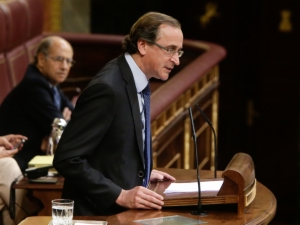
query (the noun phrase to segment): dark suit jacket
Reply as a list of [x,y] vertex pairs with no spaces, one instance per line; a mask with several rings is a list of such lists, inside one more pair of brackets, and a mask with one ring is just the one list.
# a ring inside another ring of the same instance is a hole
[[81,94],[78,99],[70,122],[67,126],[60,140],[54,159],[54,166],[65,178],[63,193],[63,198],[69,198],[75,200],[74,215],[109,215],[125,210],[115,203],[122,189],[129,190],[136,186],[142,186],[143,178],[139,176],[139,172],[144,174],[144,164],[142,130],[142,125],[136,87],[132,73],[125,59],[124,54],[108,63],[94,78],[87,87]]
[[51,125],[55,117],[56,118],[64,118],[61,112],[64,107],[69,107],[72,111],[74,107],[71,102],[60,91],[61,99],[61,110],[58,110],[54,103],[53,96],[49,83],[34,65],[29,65],[23,79],[6,97],[0,107],[0,135],[15,134],[21,134],[27,136],[28,140],[24,145],[23,149],[18,153],[14,157],[23,172],[28,166],[28,162],[35,156],[44,154],[40,149],[42,139],[50,134],[52,128]]

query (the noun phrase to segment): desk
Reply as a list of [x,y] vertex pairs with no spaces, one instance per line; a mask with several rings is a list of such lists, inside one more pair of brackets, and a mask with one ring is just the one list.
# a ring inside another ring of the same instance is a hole
[[16,183],[12,188],[19,189],[24,189],[28,190],[30,194],[40,199],[45,207],[37,214],[40,216],[47,216],[51,215],[52,211],[51,210],[51,200],[56,199],[60,199],[61,197],[64,182],[64,178],[60,176],[58,179],[57,183],[53,184],[32,183],[29,183],[26,177],[25,177]]
[[[249,225],[260,224],[267,224],[272,220],[275,215],[277,206],[276,199],[270,190],[257,181],[257,190],[255,199],[246,209],[244,214],[238,215],[234,206],[230,205],[217,205],[203,206],[209,214],[205,217],[199,217],[200,220],[204,220],[210,224],[214,224],[235,225],[245,224]],[[75,217],[75,219],[101,220],[105,220],[114,225],[123,224],[131,224],[138,225],[132,222],[134,220],[161,217],[175,215],[179,215],[195,219],[198,219],[198,216],[190,215],[190,211],[195,207],[166,207],[161,210],[128,210],[122,213],[113,216],[103,217]],[[59,180],[58,184],[27,184],[25,178],[16,184],[13,188],[25,188],[33,191],[35,197],[37,193],[42,194],[40,197],[46,207],[50,207],[48,210],[44,209],[44,213],[49,216],[43,217],[29,217],[20,223],[20,225],[47,225],[51,218],[51,197],[45,195],[57,194],[61,191],[63,179]],[[189,180],[196,177],[196,172],[193,170],[171,169],[159,169],[171,174],[177,178],[177,180]],[[201,179],[211,178],[214,174],[210,171],[200,171]],[[218,177],[219,177],[222,172],[218,172]]]

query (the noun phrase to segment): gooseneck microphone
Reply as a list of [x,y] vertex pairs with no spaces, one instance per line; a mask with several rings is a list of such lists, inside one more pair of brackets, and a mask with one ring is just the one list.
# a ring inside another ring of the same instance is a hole
[[204,112],[203,112],[198,104],[196,104],[197,109],[198,109],[202,116],[209,125],[211,128],[213,132],[214,136],[215,153],[214,158],[214,165],[215,163],[214,172],[214,178],[218,177],[217,176],[217,173],[218,159],[217,142],[216,141],[216,134],[211,122],[207,117]]
[[192,215],[196,215],[205,216],[207,215],[206,210],[205,212],[202,208],[201,199],[201,191],[200,180],[200,176],[198,166],[199,165],[198,160],[197,140],[196,137],[195,128],[193,119],[192,110],[190,106],[188,109],[189,110],[189,114],[191,123],[192,130],[192,134],[194,142],[194,147],[196,162],[197,179],[198,187],[198,205],[197,210],[191,212]]

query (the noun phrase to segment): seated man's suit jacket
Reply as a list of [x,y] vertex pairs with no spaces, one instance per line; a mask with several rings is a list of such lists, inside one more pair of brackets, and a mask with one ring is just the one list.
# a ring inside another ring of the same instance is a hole
[[74,107],[64,94],[59,90],[61,98],[61,109],[59,110],[54,103],[53,94],[50,83],[46,79],[34,65],[29,65],[23,79],[6,97],[0,107],[0,135],[15,134],[21,134],[27,136],[28,140],[24,145],[21,151],[18,152],[14,157],[23,172],[28,167],[28,163],[34,156],[44,154],[40,149],[43,138],[49,135],[52,129],[52,123],[55,118],[63,118],[62,112],[65,107],[69,107],[73,111]]

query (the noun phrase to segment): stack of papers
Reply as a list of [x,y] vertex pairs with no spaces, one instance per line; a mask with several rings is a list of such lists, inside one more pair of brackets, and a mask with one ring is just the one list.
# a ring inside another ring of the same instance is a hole
[[[31,167],[37,168],[41,167],[50,166],[54,163],[53,162],[54,155],[38,155],[36,156],[30,160],[28,164],[28,168],[33,168]],[[53,175],[57,174],[57,170],[56,172],[55,168],[50,168],[49,171],[49,175]]]
[[[163,192],[166,193],[181,193],[194,192],[198,192],[198,183],[196,182],[191,182],[187,183],[171,183],[171,185]],[[206,191],[219,191],[223,183],[223,180],[219,180],[221,181],[210,181],[200,182],[200,184],[201,192]]]
[[52,164],[54,156],[55,155],[39,155],[37,156],[36,156],[29,161],[28,166],[29,167],[41,167],[53,165]]

